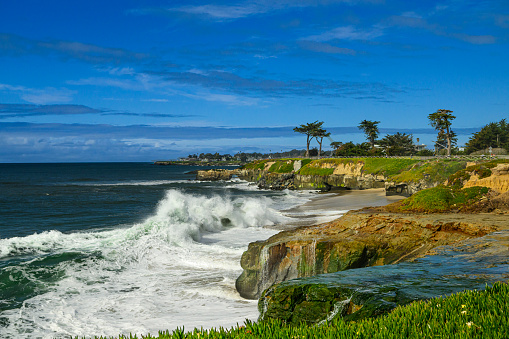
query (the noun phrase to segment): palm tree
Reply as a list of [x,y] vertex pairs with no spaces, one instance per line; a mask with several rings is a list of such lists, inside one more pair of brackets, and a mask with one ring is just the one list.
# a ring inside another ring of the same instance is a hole
[[379,121],[373,121],[363,120],[358,126],[358,128],[363,130],[366,135],[366,139],[368,140],[370,144],[372,149],[375,147],[375,140],[377,139],[379,131],[377,125],[381,122]]

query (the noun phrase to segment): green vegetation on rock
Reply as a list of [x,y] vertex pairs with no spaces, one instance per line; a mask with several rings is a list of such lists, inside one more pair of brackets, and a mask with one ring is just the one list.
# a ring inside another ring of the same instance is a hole
[[[171,331],[160,332],[157,336],[148,335],[139,337],[130,335],[120,335],[117,339],[140,338],[150,339],[205,338],[261,338],[337,338],[341,339],[354,338],[392,339],[407,338],[507,338],[507,330],[509,326],[509,286],[504,283],[495,283],[492,287],[488,287],[483,291],[467,291],[444,297],[433,298],[427,301],[418,301],[406,306],[398,307],[385,316],[357,321],[346,321],[340,318],[317,326],[308,326],[303,324],[289,325],[281,321],[273,320],[255,323],[246,320],[245,326],[236,326],[229,329],[222,328],[207,330],[196,329],[190,332],[185,332],[184,328]],[[319,300],[327,291],[317,286],[313,292],[314,299]],[[98,339],[107,339],[107,337],[94,337]]]
[[467,161],[449,160],[433,160],[431,161],[414,163],[412,167],[407,170],[392,176],[390,179],[397,182],[417,182],[422,179],[429,181],[443,183],[451,175],[465,168]]
[[463,188],[464,182],[469,180],[472,175],[477,175],[480,179],[488,177],[492,175],[491,169],[502,163],[509,163],[509,159],[499,159],[491,161],[469,166],[452,174],[449,175],[448,180],[448,185],[457,188]]
[[429,213],[446,212],[457,209],[480,200],[484,196],[489,192],[489,188],[479,186],[462,189],[458,189],[442,186],[432,188],[423,190],[416,193],[408,198],[387,206],[386,209],[393,212],[408,212]]
[[293,171],[294,167],[293,168],[295,159],[279,159],[269,168],[269,172],[276,173],[290,173]]
[[246,164],[241,167],[241,169],[256,170],[263,170],[265,167],[265,163],[268,161],[266,160],[257,160]]

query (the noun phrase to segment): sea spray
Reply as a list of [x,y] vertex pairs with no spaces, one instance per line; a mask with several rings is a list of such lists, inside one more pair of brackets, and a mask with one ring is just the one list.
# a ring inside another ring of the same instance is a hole
[[[66,233],[55,231],[42,232],[23,237],[0,239],[0,256],[11,263],[2,267],[0,282],[3,286],[0,296],[0,337],[5,338],[60,338],[78,335],[116,335],[129,332],[141,334],[184,325],[188,327],[199,326],[232,325],[247,318],[257,319],[256,303],[243,300],[234,289],[234,281],[241,271],[239,260],[249,241],[266,238],[276,232],[260,227],[284,222],[285,218],[273,208],[274,200],[264,197],[217,195],[207,196],[171,189],[158,204],[154,214],[144,221],[131,226],[102,230]],[[7,294],[18,295],[14,299]]]

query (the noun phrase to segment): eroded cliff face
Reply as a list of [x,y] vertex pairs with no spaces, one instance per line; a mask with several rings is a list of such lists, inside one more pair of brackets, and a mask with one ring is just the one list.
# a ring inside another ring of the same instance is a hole
[[482,223],[471,223],[466,220],[458,221],[436,220],[428,216],[415,216],[384,213],[376,214],[357,212],[350,212],[341,218],[329,223],[282,232],[265,241],[252,243],[242,257],[241,265],[244,270],[236,282],[236,287],[242,297],[250,299],[257,299],[265,289],[279,282],[295,278],[312,276],[323,273],[330,273],[349,269],[390,264],[417,258],[426,254],[435,247],[454,243],[463,240],[484,235],[497,229],[494,225]]
[[472,174],[469,180],[464,183],[464,188],[477,186],[481,186],[488,187],[500,193],[504,193],[509,191],[509,164],[498,164],[495,168],[491,169],[492,174],[489,177],[481,178],[476,174]]

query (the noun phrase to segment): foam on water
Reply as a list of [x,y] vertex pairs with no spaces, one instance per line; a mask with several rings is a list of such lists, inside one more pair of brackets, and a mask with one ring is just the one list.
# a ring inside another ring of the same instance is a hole
[[[267,238],[276,232],[260,227],[284,222],[285,218],[274,207],[274,200],[263,197],[243,197],[233,198],[222,196],[206,197],[170,189],[159,203],[155,214],[143,222],[129,227],[94,232],[66,233],[51,231],[18,238],[0,239],[0,257],[4,260],[20,258],[21,263],[7,268],[5,272],[18,272],[9,276],[13,283],[18,279],[29,277],[32,284],[42,287],[24,300],[21,306],[3,311],[1,315],[0,338],[45,338],[100,335],[115,336],[121,333],[155,334],[159,331],[184,326],[188,329],[195,327],[232,326],[245,320],[257,318],[256,302],[242,299],[235,290],[234,281],[241,272],[240,257],[250,241]],[[59,253],[82,253],[67,260],[52,261]],[[50,281],[32,272],[42,269],[56,275]],[[285,197],[279,199],[281,204]]]
[[126,182],[104,183],[89,183],[79,184],[73,183],[73,185],[86,186],[99,186],[97,187],[106,186],[153,186],[164,185],[175,184],[188,183],[191,181],[189,180],[151,180],[147,181],[138,181]]

